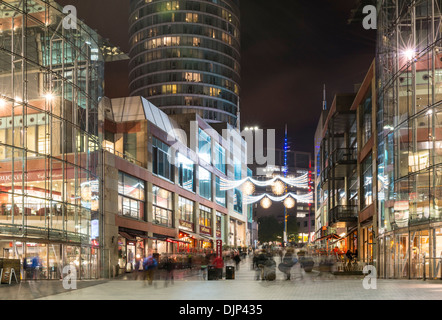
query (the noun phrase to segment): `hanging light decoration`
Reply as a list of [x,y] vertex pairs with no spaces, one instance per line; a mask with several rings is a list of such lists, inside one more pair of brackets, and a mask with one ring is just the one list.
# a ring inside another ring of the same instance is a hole
[[272,202],[268,197],[264,197],[261,201],[260,203],[261,207],[265,209],[269,209],[271,207],[272,203]]
[[284,183],[280,180],[277,180],[273,183],[272,188],[272,192],[276,195],[281,195],[285,193],[286,187]]
[[283,203],[286,208],[288,209],[292,209],[295,205],[295,200],[290,196],[286,198]]
[[255,193],[255,185],[250,181],[246,181],[242,186],[242,192],[243,192],[245,196],[249,196]]

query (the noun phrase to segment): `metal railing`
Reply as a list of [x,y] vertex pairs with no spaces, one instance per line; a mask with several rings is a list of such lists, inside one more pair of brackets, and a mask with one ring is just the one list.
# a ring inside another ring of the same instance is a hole
[[118,151],[109,147],[103,147],[103,149],[113,154],[130,162],[137,165],[142,167],[143,166],[142,162],[141,162],[137,160],[131,156],[129,156]]
[[345,164],[348,163],[352,163],[356,164],[357,156],[357,150],[354,148],[337,148],[331,153],[330,158],[330,159],[333,164],[337,164],[341,163]]
[[358,211],[358,207],[354,205],[338,205],[330,210],[329,215],[329,222],[330,224],[338,222],[356,222],[357,220]]

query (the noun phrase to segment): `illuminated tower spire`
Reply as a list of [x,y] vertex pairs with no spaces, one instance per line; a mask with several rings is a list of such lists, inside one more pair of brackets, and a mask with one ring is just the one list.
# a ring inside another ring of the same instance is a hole
[[326,86],[324,83],[323,94],[323,110],[327,110],[327,106],[326,95]]

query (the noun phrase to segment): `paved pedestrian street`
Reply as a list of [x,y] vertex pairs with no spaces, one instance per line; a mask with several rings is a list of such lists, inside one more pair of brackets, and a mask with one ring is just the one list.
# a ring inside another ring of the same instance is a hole
[[151,286],[140,279],[135,279],[128,276],[118,279],[98,281],[77,281],[77,289],[65,290],[62,281],[48,281],[26,282],[9,286],[3,284],[0,288],[0,299],[5,300],[28,299],[54,300],[178,300],[182,301],[197,300],[362,300],[437,300],[442,299],[442,281],[404,280],[395,280],[375,279],[375,289],[365,289],[363,284],[364,276],[334,276],[330,274],[321,274],[317,271],[306,273],[298,265],[293,269],[291,280],[285,280],[285,275],[277,270],[277,277],[275,281],[268,281],[256,280],[256,272],[251,269],[249,261],[245,261],[236,272],[234,280],[224,280],[208,281],[199,273],[183,276],[178,273],[173,283],[166,283],[164,279],[156,279]]

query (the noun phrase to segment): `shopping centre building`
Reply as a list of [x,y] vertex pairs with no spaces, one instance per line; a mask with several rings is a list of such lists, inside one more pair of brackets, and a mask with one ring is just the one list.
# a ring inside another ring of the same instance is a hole
[[376,265],[378,277],[411,279],[440,277],[440,259],[442,251],[442,215],[441,194],[442,169],[441,137],[442,95],[440,90],[442,61],[440,37],[440,25],[442,17],[440,2],[431,0],[419,1],[379,1],[377,51],[376,58],[359,88],[352,95],[337,95],[333,106],[322,113],[315,138],[316,178],[316,242],[329,249],[339,245],[345,250],[358,251],[359,262]]
[[[79,21],[73,29],[63,26],[65,15],[62,8],[52,1],[0,1],[0,183],[0,244],[2,258],[20,258],[24,266],[37,263],[39,267],[36,278],[59,279],[63,265],[73,264],[77,267],[79,276],[86,279],[99,277],[101,220],[100,170],[101,152],[98,113],[99,109],[98,102],[103,93],[103,73],[106,56],[102,49],[105,44],[97,33]],[[26,267],[22,276],[27,276]]]
[[[63,266],[76,265],[78,279],[90,279],[111,276],[117,269],[132,270],[137,260],[151,253],[195,252],[214,249],[216,239],[231,247],[246,247],[251,241],[247,226],[251,221],[240,190],[221,191],[219,187],[221,179],[247,177],[246,146],[237,129],[225,124],[209,125],[195,114],[169,117],[142,97],[134,97],[110,100],[103,96],[104,63],[126,57],[79,20],[74,29],[67,21],[62,7],[52,0],[0,1],[0,254],[1,258],[20,259],[22,266],[22,278],[61,279]],[[30,266],[38,265],[38,272],[31,275],[28,271]],[[231,133],[224,139],[223,130]]]
[[380,177],[378,193],[379,236],[378,241],[379,253],[378,274],[385,278],[422,278],[424,273],[429,277],[440,276],[439,259],[433,259],[441,256],[442,248],[442,171],[441,134],[442,122],[441,61],[440,25],[442,17],[441,5],[439,1],[425,0],[427,1],[384,1],[379,8],[377,72],[378,94],[378,173]]
[[373,239],[377,226],[377,204],[375,200],[377,180],[376,168],[377,150],[376,129],[374,125],[376,118],[375,79],[375,64],[373,61],[362,83],[356,86],[354,93],[336,95],[329,109],[323,110],[317,129],[315,137],[315,143],[316,199],[315,203],[316,213],[316,226],[315,243],[326,251],[338,248],[338,252],[345,253],[349,251],[354,253],[358,252],[359,259],[362,263],[373,264],[376,260],[376,250]]
[[173,253],[195,254],[216,251],[216,241],[221,241],[223,247],[238,248],[247,248],[252,242],[247,226],[251,217],[249,207],[245,205],[241,189],[223,190],[221,181],[229,179],[240,180],[247,177],[246,152],[246,144],[238,130],[227,124],[209,125],[196,114],[169,116],[141,96],[108,100],[103,104],[106,112],[104,150],[104,170],[105,250],[109,247],[111,267],[118,264],[119,268],[127,271],[132,269],[142,258],[149,254],[167,255]]

